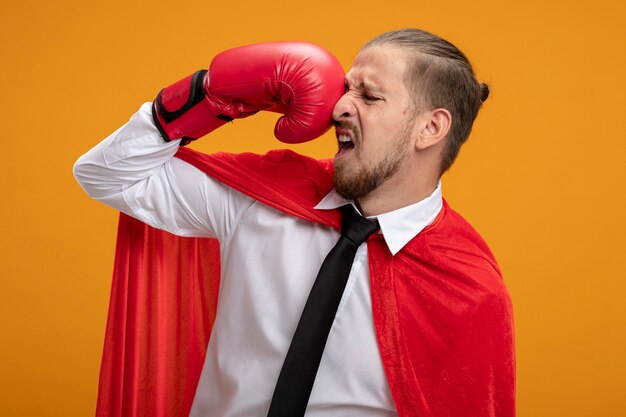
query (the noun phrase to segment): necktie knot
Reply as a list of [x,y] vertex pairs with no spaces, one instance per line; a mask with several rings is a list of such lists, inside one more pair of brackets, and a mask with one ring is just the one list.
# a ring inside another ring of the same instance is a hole
[[379,229],[379,223],[375,220],[370,220],[362,216],[356,211],[352,205],[348,204],[341,207],[342,216],[341,235],[348,239],[357,246],[363,243],[368,237]]

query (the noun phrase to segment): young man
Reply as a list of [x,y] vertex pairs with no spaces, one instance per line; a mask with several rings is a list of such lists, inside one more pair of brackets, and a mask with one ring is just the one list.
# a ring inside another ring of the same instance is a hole
[[[218,309],[198,384],[189,412],[190,416],[444,416],[513,416],[515,371],[511,303],[495,259],[480,236],[442,200],[440,178],[454,160],[489,89],[476,81],[468,59],[449,42],[421,30],[401,30],[380,35],[364,46],[345,78],[339,66],[323,51],[306,44],[281,43],[253,45],[228,51],[215,58],[208,72],[197,73],[163,90],[152,105],[145,104],[126,124],[77,161],[75,176],[91,196],[154,227],[182,236],[217,238],[220,242],[221,274]],[[331,113],[339,142],[333,164],[277,150],[265,156],[201,155],[178,147],[202,136],[230,120],[268,109],[286,113],[275,129],[278,138],[293,142],[318,136],[329,126]],[[365,245],[355,241],[354,256],[334,307],[308,313],[319,298],[320,266],[339,238],[339,207],[350,206],[375,222]],[[308,316],[331,315],[315,364],[301,364],[311,357],[308,333],[317,333]],[[301,388],[302,374],[312,366],[312,387]],[[186,414],[188,406],[173,407],[178,415]]]

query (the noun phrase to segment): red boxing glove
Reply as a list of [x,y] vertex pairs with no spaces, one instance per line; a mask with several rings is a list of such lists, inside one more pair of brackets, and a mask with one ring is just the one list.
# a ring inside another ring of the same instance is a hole
[[180,144],[184,145],[203,136],[235,118],[243,118],[262,110],[274,111],[285,114],[276,122],[275,135],[281,142],[292,143],[304,142],[320,136],[332,125],[332,109],[344,92],[344,72],[340,63],[327,51],[315,45],[299,42],[272,42],[239,47],[218,54],[213,60],[208,71],[201,70],[162,90],[153,103],[153,118],[165,141],[183,138]]

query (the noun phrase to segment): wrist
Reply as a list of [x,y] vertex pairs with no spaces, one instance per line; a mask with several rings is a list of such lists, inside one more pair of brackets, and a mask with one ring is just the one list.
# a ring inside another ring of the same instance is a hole
[[211,132],[232,119],[222,114],[219,104],[208,98],[205,91],[205,83],[207,75],[207,70],[200,70],[161,90],[153,103],[153,109],[152,113],[154,122],[161,135],[166,142],[181,139],[181,147]]

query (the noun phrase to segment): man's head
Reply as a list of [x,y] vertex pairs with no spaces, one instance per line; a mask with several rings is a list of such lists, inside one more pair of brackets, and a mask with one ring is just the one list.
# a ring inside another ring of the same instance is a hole
[[[476,81],[471,65],[463,53],[450,43],[430,33],[414,29],[406,29],[381,34],[363,47],[346,77],[347,91],[337,104],[333,115],[337,123],[337,131],[340,147],[335,163],[336,169],[335,186],[342,195],[349,198],[361,198],[389,181],[403,181],[394,177],[410,170],[404,165],[433,160],[432,171],[438,177],[450,167],[468,136],[479,108],[489,93],[487,86]],[[350,138],[355,143],[343,145],[341,141]]]

